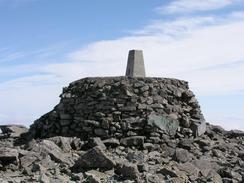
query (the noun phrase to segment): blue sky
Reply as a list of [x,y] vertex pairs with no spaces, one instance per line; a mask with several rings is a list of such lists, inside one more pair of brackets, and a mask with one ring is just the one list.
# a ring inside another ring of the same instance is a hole
[[244,130],[244,81],[244,0],[180,0],[166,1],[158,0],[150,1],[146,0],[120,1],[108,0],[104,1],[96,0],[83,1],[53,0],[0,0],[0,124],[17,123],[28,125],[40,116],[52,109],[59,100],[58,96],[61,92],[63,87],[74,80],[88,76],[105,76],[124,75],[128,49],[143,49],[144,53],[147,76],[170,77],[182,79],[189,81],[190,88],[195,92],[202,107],[206,120],[212,123],[221,125],[228,129],[238,128]]

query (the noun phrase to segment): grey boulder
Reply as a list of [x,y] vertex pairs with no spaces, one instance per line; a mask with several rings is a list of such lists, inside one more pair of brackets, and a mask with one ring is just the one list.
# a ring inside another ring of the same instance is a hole
[[115,171],[116,174],[120,175],[125,179],[139,180],[139,172],[137,167],[136,164],[134,164],[126,162],[121,162],[117,163]]
[[191,156],[189,152],[189,151],[186,150],[181,148],[176,148],[174,156],[174,159],[175,161],[184,163],[190,160]]
[[103,149],[99,146],[97,146],[89,150],[84,154],[80,156],[80,158],[76,161],[74,166],[71,168],[78,172],[85,169],[103,169],[108,170],[112,169],[115,165],[115,162],[107,156]]
[[73,139],[69,137],[55,136],[57,137],[52,137],[47,140],[49,140],[53,142],[62,149],[62,151],[66,152],[70,152],[72,149],[71,144],[72,140]]
[[85,172],[86,181],[90,183],[106,183],[108,182],[107,178],[108,180],[108,176],[104,173],[94,170],[90,170],[90,171]]
[[50,156],[52,160],[56,162],[61,163],[68,164],[66,165],[72,166],[74,162],[64,153],[62,151],[55,143],[49,140],[42,140],[41,142],[36,144],[32,147],[32,151],[37,152],[41,154],[45,154]]
[[146,137],[143,136],[134,136],[130,137],[124,138],[120,140],[120,144],[127,147],[134,146],[144,147],[143,146],[144,142],[144,138]]
[[7,164],[13,163],[18,164],[19,162],[18,156],[19,154],[17,149],[10,148],[6,147],[0,147],[0,162],[2,162],[2,165],[9,165]]

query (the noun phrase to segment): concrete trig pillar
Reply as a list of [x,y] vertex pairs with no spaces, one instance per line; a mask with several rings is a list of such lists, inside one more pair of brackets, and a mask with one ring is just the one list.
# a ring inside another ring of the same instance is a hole
[[146,76],[145,71],[144,61],[143,56],[143,51],[141,50],[130,50],[129,53],[128,59],[127,63],[126,76],[131,77],[144,77]]

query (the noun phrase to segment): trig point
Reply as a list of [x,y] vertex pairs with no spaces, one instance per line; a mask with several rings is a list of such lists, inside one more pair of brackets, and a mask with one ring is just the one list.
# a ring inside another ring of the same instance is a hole
[[146,76],[145,71],[144,61],[143,56],[143,51],[141,50],[130,50],[129,52],[127,66],[126,72],[126,76],[131,77],[144,77]]

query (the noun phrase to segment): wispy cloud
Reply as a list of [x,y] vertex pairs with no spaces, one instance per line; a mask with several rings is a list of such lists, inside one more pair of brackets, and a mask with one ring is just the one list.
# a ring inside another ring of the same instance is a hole
[[159,12],[164,14],[167,13],[171,14],[176,13],[194,12],[197,11],[207,11],[214,10],[218,9],[223,8],[234,3],[239,0],[175,0],[166,5],[165,5],[156,9]]
[[4,48],[0,49],[0,63],[7,62],[21,58],[25,56],[25,53],[20,51],[13,51],[7,48]]
[[167,21],[157,20],[146,26],[143,29],[134,31],[133,30],[132,34],[139,35],[157,35],[164,36],[169,38],[173,38],[182,37],[182,36],[190,31],[192,32],[193,30],[201,28],[215,24],[217,24],[217,22],[219,22],[216,17],[212,16],[197,16],[195,17],[181,17],[174,20]]
[[67,47],[69,47],[70,43],[68,42],[60,42],[46,47],[34,50],[27,50],[29,51],[23,50],[18,50],[6,48],[0,48],[0,64],[2,63],[8,64],[6,63],[11,63],[11,61],[15,61],[15,65],[13,67],[20,65],[22,68],[23,63],[18,63],[18,61],[24,60],[25,65],[27,64],[31,65],[36,64],[36,66],[39,61],[39,64],[46,64],[52,62],[62,62],[59,57],[63,57],[65,60],[64,55],[65,55],[67,51]]

